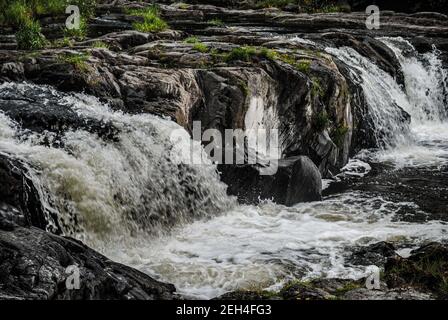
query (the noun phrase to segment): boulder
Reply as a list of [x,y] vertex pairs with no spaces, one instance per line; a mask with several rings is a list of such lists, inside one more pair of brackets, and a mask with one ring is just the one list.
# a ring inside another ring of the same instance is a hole
[[279,204],[283,204],[288,206],[292,206],[300,202],[321,201],[322,182],[319,170],[309,158],[305,156],[298,156],[286,159],[279,160],[277,173],[270,175],[260,175],[260,167],[253,165],[219,165],[218,169],[221,173],[221,180],[228,185],[228,194],[237,196],[239,202],[246,204],[257,204],[261,200],[271,200]]
[[[66,299],[77,300],[118,299],[122,300],[139,299],[149,300],[158,299],[175,299],[175,289],[173,285],[162,283],[153,279],[147,275],[131,268],[111,261],[105,257],[84,245],[80,242],[70,238],[58,236],[33,227],[27,228],[16,225],[11,228],[11,224],[8,229],[0,228],[0,299],[17,300],[43,300]],[[79,271],[79,289],[66,283],[76,284],[76,282],[70,282],[69,275],[76,275],[74,270]],[[4,217],[4,207],[0,207],[0,219]]]

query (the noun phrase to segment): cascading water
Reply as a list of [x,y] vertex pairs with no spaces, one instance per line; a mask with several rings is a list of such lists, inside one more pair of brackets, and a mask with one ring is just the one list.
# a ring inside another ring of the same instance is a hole
[[[180,292],[192,297],[209,298],[239,288],[251,289],[277,288],[288,278],[338,277],[357,278],[364,276],[366,271],[361,267],[351,265],[346,259],[350,248],[382,241],[392,242],[405,253],[424,240],[441,241],[448,235],[448,225],[443,221],[409,222],[400,220],[399,214],[403,209],[424,215],[418,205],[413,202],[387,200],[384,196],[365,191],[350,191],[342,194],[327,197],[324,201],[299,205],[289,208],[268,202],[255,206],[240,206],[226,214],[205,222],[198,221],[174,232],[171,236],[162,238],[148,245],[143,239],[132,247],[112,248],[107,254],[118,260],[132,265],[163,280],[174,283]],[[344,169],[344,174],[362,177],[371,167],[363,161],[389,161],[397,167],[443,164],[448,163],[447,125],[442,117],[434,118],[423,116],[424,110],[430,108],[438,109],[444,105],[434,105],[446,92],[439,88],[446,86],[446,71],[432,72],[441,66],[436,52],[423,56],[414,52],[416,59],[412,63],[419,64],[419,69],[427,74],[417,74],[409,68],[409,58],[400,59],[407,84],[406,91],[387,73],[350,48],[328,48],[328,52],[344,62],[351,68],[353,79],[362,86],[375,129],[377,141],[381,147],[377,150],[363,152]],[[420,113],[435,129],[415,135],[420,118],[414,119],[415,113]],[[431,93],[439,92],[441,96],[428,98],[424,83],[429,75],[433,76],[430,87]],[[428,103],[420,109],[419,104],[413,102],[413,95],[417,95]],[[411,115],[410,124],[405,112]],[[364,168],[362,174],[358,172],[360,167]],[[399,43],[405,40],[396,39]]]
[[[327,48],[327,52],[338,58],[351,67],[353,79],[361,85],[369,108],[369,115],[372,119],[377,142],[381,149],[373,152],[364,152],[360,154],[372,161],[379,162],[390,162],[399,167],[414,165],[421,165],[425,166],[447,162],[448,154],[447,145],[443,142],[448,140],[447,117],[447,97],[448,73],[443,67],[437,49],[425,54],[419,54],[409,41],[402,38],[379,38],[392,49],[400,62],[405,81],[404,88],[400,85],[386,72],[351,48]],[[411,116],[409,126],[404,119],[402,109]]]
[[96,121],[113,126],[119,133],[111,142],[96,134],[79,129],[58,133],[46,131],[39,133],[23,129],[4,114],[0,118],[0,149],[3,154],[20,159],[27,164],[34,183],[41,192],[41,198],[47,210],[56,210],[59,220],[53,224],[59,224],[65,234],[78,237],[89,243],[97,238],[103,239],[129,236],[138,231],[154,233],[179,223],[192,221],[196,218],[210,216],[232,206],[233,201],[226,196],[225,185],[219,181],[214,166],[210,165],[195,166],[186,164],[183,150],[194,146],[193,155],[201,158],[202,148],[199,143],[193,143],[186,131],[176,144],[171,142],[170,136],[173,131],[179,132],[180,127],[172,121],[149,115],[129,115],[119,112],[114,112],[94,98],[81,94],[68,95],[59,93],[49,87],[8,83],[0,86],[0,98],[19,94],[22,101],[35,96],[45,106],[51,104],[74,112],[86,121]]
[[375,138],[377,145],[387,148],[407,139],[408,131],[408,127],[403,109],[407,108],[409,102],[405,94],[392,76],[381,69],[367,58],[361,55],[351,47],[343,47],[341,48],[327,48],[326,51],[347,64],[351,69],[351,76],[356,83],[359,83],[363,90],[369,110],[368,114],[374,127]]
[[[253,289],[276,287],[289,278],[307,278],[319,276],[357,278],[364,275],[365,269],[346,263],[347,249],[380,241],[391,241],[404,251],[426,240],[440,241],[447,238],[448,226],[439,220],[420,223],[401,221],[395,216],[404,208],[420,211],[414,202],[396,201],[368,192],[351,191],[328,197],[324,201],[297,205],[290,208],[268,202],[255,206],[234,206],[233,200],[225,195],[225,187],[218,181],[214,166],[195,167],[182,164],[183,149],[191,147],[187,132],[178,144],[170,141],[170,133],[180,127],[171,121],[148,115],[129,115],[111,110],[96,99],[82,94],[61,94],[50,88],[25,84],[5,84],[0,87],[0,97],[13,92],[29,100],[28,91],[44,105],[52,103],[74,111],[83,119],[89,119],[116,129],[116,137],[108,138],[82,128],[66,129],[62,132],[31,132],[0,112],[0,151],[2,155],[18,158],[27,164],[30,177],[39,191],[46,210],[56,212],[65,233],[80,238],[112,259],[137,268],[160,279],[175,284],[179,292],[191,297],[210,298],[238,288]],[[369,153],[368,160],[391,161],[405,165],[448,164],[448,133],[443,111],[446,104],[446,71],[440,71],[437,52],[421,56],[402,39],[382,39],[394,50],[402,65],[406,83],[406,91],[389,75],[352,49],[344,48],[326,50],[351,67],[353,77],[363,88],[378,141],[383,148]],[[247,121],[249,127],[258,121],[258,105],[256,100]],[[170,233],[148,235],[139,231],[143,229],[157,230],[172,225]],[[404,110],[412,116],[409,126],[403,119]],[[202,150],[197,143],[193,154],[200,157]],[[433,130],[417,132],[423,123]],[[345,171],[353,169],[353,163]],[[189,222],[180,225],[173,222]]]

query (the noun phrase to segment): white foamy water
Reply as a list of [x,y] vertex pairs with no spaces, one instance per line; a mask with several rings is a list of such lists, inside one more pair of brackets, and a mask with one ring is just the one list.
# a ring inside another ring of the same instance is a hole
[[[389,241],[401,247],[400,252],[408,254],[412,247],[425,241],[440,241],[448,238],[448,224],[438,221],[431,221],[423,224],[398,221],[397,213],[401,210],[421,212],[415,203],[396,203],[365,193],[353,192],[331,197],[321,202],[297,205],[291,208],[268,203],[257,206],[242,206],[223,215],[206,222],[199,221],[178,230],[170,237],[157,239],[148,246],[144,242],[134,246],[112,251],[108,254],[122,262],[133,265],[148,273],[175,284],[181,294],[198,298],[210,298],[237,289],[276,288],[289,278],[334,277],[357,278],[365,275],[366,269],[352,266],[346,261],[347,251],[357,245],[365,245],[381,241]],[[392,77],[350,48],[332,49],[326,50],[352,67],[352,75],[363,88],[377,134],[377,141],[383,145],[380,150],[362,152],[342,170],[342,175],[362,177],[371,171],[368,161],[389,163],[398,167],[435,167],[447,164],[448,132],[441,96],[446,95],[444,73],[435,71],[440,63],[436,52],[421,56],[413,52],[415,58],[398,57],[403,67],[407,90],[403,90]],[[410,114],[412,118],[410,126],[403,125],[401,108]],[[397,55],[402,51],[394,48]],[[406,41],[397,38],[398,43]]]
[[180,293],[195,298],[211,298],[236,289],[252,289],[275,288],[288,279],[322,277],[338,277],[358,279],[366,274],[365,268],[358,268],[348,265],[345,261],[345,252],[354,246],[386,241],[398,244],[406,243],[410,247],[424,239],[437,240],[447,239],[448,225],[440,222],[431,222],[423,224],[392,222],[395,212],[404,206],[416,207],[411,203],[393,203],[378,197],[371,197],[367,194],[353,193],[330,198],[325,201],[307,204],[300,204],[290,208],[269,203],[262,204],[258,206],[242,206],[235,210],[206,222],[199,221],[178,230],[170,237],[156,239],[152,241],[142,240],[115,247],[105,253],[110,257],[174,284]]
[[[109,238],[113,244],[115,237],[128,237],[137,232],[157,232],[165,227],[213,215],[233,205],[233,200],[226,196],[225,187],[219,180],[213,165],[187,166],[188,159],[182,158],[189,153],[181,152],[191,147],[191,140],[187,132],[174,145],[170,139],[171,132],[182,129],[172,121],[149,115],[129,115],[113,111],[93,97],[80,94],[72,95],[60,94],[49,87],[26,84],[5,84],[0,86],[0,92],[8,90],[26,95],[38,96],[45,103],[52,101],[64,108],[70,108],[86,119],[93,119],[108,123],[119,130],[115,141],[105,141],[97,135],[80,129],[67,131],[60,138],[64,147],[58,148],[41,145],[43,140],[54,141],[55,135],[49,132],[25,135],[20,127],[2,113],[0,120],[0,152],[19,159],[27,163],[34,183],[38,186],[47,209],[58,212],[59,223],[65,234],[74,236],[96,246],[95,241],[100,240],[100,245]],[[193,152],[194,156],[201,157],[202,147],[196,142]]]

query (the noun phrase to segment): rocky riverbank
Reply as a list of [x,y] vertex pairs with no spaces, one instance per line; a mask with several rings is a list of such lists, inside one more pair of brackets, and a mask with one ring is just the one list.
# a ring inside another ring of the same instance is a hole
[[[235,5],[235,1],[194,1],[190,4],[158,1],[157,17],[165,22],[167,26],[149,31],[136,27],[136,23],[147,23],[145,13],[150,3],[131,1],[98,1],[94,14],[86,19],[86,34],[70,36],[64,33],[65,14],[36,16],[47,42],[44,48],[23,51],[14,26],[5,25],[0,32],[0,83],[25,82],[49,86],[62,92],[85,93],[96,97],[116,111],[137,115],[147,113],[171,119],[191,133],[194,121],[200,121],[203,129],[247,129],[254,124],[273,125],[265,114],[274,114],[280,135],[282,156],[279,173],[273,177],[258,178],[256,166],[227,166],[220,168],[222,181],[228,185],[228,193],[237,196],[241,203],[254,204],[267,199],[289,206],[306,201],[319,201],[322,196],[321,178],[333,178],[359,150],[382,146],[382,141],[359,82],[344,61],[329,53],[326,48],[350,47],[373,63],[405,87],[403,71],[395,54],[379,37],[404,37],[421,53],[431,52],[436,45],[444,66],[448,66],[448,17],[440,12],[403,13],[382,11],[380,30],[368,30],[365,25],[366,15],[362,12],[351,12],[345,1],[339,8],[341,12],[308,14],[309,9],[297,6],[261,8],[247,0],[245,5]],[[178,297],[173,286],[155,280],[143,273],[113,262],[77,241],[61,235],[64,227],[58,224],[57,212],[47,210],[29,174],[27,165],[0,151],[0,299],[170,299]],[[433,243],[416,250],[407,258],[400,257],[392,245],[384,243],[355,250],[355,265],[365,265],[365,260],[377,255],[383,269],[381,290],[372,291],[364,288],[364,280],[325,279],[289,282],[280,292],[237,292],[224,295],[222,299],[443,299],[447,297],[447,248],[442,244]],[[65,108],[42,96],[5,91],[0,92],[0,110],[30,134],[52,132],[52,139],[39,142],[44,146],[65,148],[61,136],[72,129],[82,129],[97,136],[104,142],[114,142],[125,128],[118,128],[109,121],[87,118],[70,108]],[[412,193],[421,194],[416,204],[431,217],[403,209],[411,221],[446,220],[446,166],[437,174],[403,169],[392,174],[379,165],[363,180],[350,179],[339,181],[323,192],[325,196],[349,190],[388,194],[391,200],[408,200]],[[65,268],[73,264],[79,266],[83,285],[79,292],[65,289]],[[411,116],[397,104],[395,110],[404,126],[409,124]],[[264,115],[258,124],[249,115],[254,111]],[[173,221],[172,212],[167,212],[163,219]],[[417,4],[414,11],[431,10]],[[359,0],[352,8],[362,7]]]

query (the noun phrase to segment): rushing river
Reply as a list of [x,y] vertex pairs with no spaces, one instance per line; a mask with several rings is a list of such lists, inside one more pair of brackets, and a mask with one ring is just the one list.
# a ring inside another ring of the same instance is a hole
[[[448,239],[448,224],[440,219],[433,219],[429,213],[425,222],[402,218],[403,207],[416,212],[422,211],[416,201],[418,194],[396,200],[376,190],[360,190],[348,187],[336,192],[328,192],[323,201],[286,207],[266,201],[256,206],[237,205],[234,199],[228,196],[212,165],[196,167],[183,165],[182,150],[191,144],[186,131],[180,143],[173,145],[169,133],[181,127],[170,121],[149,115],[129,115],[111,110],[96,99],[82,94],[69,95],[60,93],[49,87],[8,83],[0,86],[0,95],[15,93],[27,98],[41,99],[44,106],[53,105],[72,108],[77,116],[119,128],[118,136],[108,142],[85,130],[79,129],[66,130],[61,137],[49,131],[31,133],[0,112],[0,153],[24,162],[48,212],[56,212],[59,218],[50,225],[59,225],[65,234],[79,238],[116,261],[139,269],[159,279],[173,283],[181,294],[196,298],[211,298],[236,289],[276,288],[291,278],[333,277],[360,278],[367,270],[348,264],[347,256],[354,247],[382,241],[393,242],[404,255],[416,245],[426,241],[443,241]],[[402,39],[383,38],[383,42],[394,51],[401,64],[405,78],[405,90],[392,77],[350,48],[328,48],[327,52],[350,66],[353,75],[361,84],[375,124],[383,134],[377,137],[385,148],[360,152],[334,180],[324,182],[329,188],[343,180],[362,182],[372,168],[381,167],[385,173],[409,169],[446,174],[448,170],[447,71],[442,69],[437,50],[423,55],[416,52],[410,43]],[[404,125],[393,104],[398,105],[412,116],[410,127]],[[193,151],[199,158],[203,151],[198,143]],[[157,232],[173,225],[168,232]],[[413,179],[403,182],[412,185]]]

